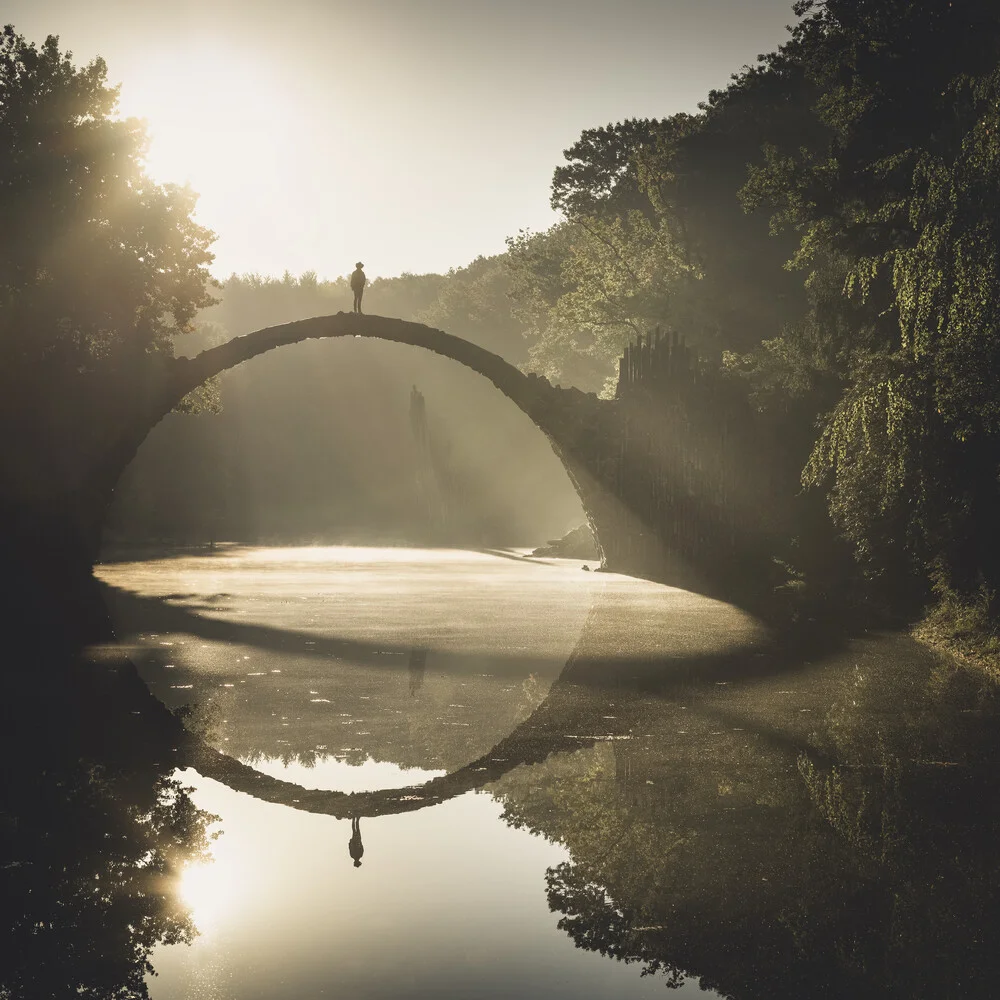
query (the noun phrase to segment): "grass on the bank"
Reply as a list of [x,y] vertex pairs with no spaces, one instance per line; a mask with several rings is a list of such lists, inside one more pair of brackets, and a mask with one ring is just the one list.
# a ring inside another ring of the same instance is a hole
[[982,585],[970,598],[945,589],[939,590],[939,600],[911,631],[915,638],[933,647],[943,650],[983,669],[995,680],[1000,680],[1000,620],[996,594]]

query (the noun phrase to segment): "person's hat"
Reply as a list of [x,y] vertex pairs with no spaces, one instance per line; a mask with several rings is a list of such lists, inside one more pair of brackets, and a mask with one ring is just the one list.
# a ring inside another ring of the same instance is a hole
[[355,267],[358,268],[363,268],[364,264],[361,262],[356,262]]

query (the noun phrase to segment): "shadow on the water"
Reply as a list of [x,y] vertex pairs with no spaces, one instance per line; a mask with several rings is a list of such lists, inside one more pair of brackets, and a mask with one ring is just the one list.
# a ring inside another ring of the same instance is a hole
[[481,553],[517,562],[523,564],[533,565],[552,566],[556,564],[553,561],[506,549],[484,547],[477,550]]
[[[800,624],[751,645],[697,656],[647,657],[603,652],[598,658],[587,652],[614,611],[598,604],[589,615],[571,662],[576,682],[599,686],[633,686],[649,693],[667,693],[673,685],[689,681],[712,682],[729,679],[746,680],[799,670],[803,664],[818,662],[842,650],[857,630],[832,628],[828,623]],[[409,657],[413,645],[382,641],[368,642],[309,631],[209,617],[197,612],[226,610],[200,595],[176,593],[155,598],[101,583],[101,593],[115,620],[125,620],[149,633],[183,633],[200,639],[255,647],[260,650],[319,659],[342,659],[369,663],[388,662],[395,666],[400,660],[384,661],[384,657]],[[427,647],[445,664],[449,651]],[[518,670],[533,659],[518,651]],[[501,665],[505,657],[494,653],[493,660]],[[217,594],[211,600],[226,598],[227,594]]]
[[[694,702],[692,713],[716,728],[751,734],[752,738],[785,754],[792,762],[809,748],[820,763],[827,763],[826,752],[812,744],[801,727],[754,712],[755,689],[780,681],[786,683],[805,670],[816,672],[847,649],[848,637],[825,628],[799,629],[769,641],[713,653],[665,658],[591,652],[613,626],[616,608],[598,601],[589,613],[579,643],[542,702],[502,740],[462,766],[421,786],[358,794],[311,789],[264,774],[207,745],[199,748],[196,766],[203,772],[241,791],[303,810],[342,817],[375,816],[423,809],[494,781],[520,765],[539,763],[551,755],[582,749],[600,741],[628,739],[639,724],[612,706],[626,698],[662,713]],[[207,618],[188,606],[178,607],[164,598],[143,597],[107,586],[104,591],[117,613],[152,633],[184,632],[192,636],[309,657],[344,657],[397,670],[407,665],[411,696],[419,689],[427,656],[434,653],[436,667],[447,660],[440,650],[390,646],[381,641],[367,643],[294,630]],[[243,747],[243,759],[258,757],[267,748]],[[718,692],[738,683],[742,701]],[[451,665],[460,670],[460,656]]]
[[[102,594],[115,619],[128,621],[151,633],[181,633],[204,640],[250,647],[263,651],[325,661],[338,660],[357,662],[396,668],[411,656],[412,643],[401,644],[383,640],[368,642],[337,636],[319,634],[314,631],[293,629],[208,617],[198,611],[225,611],[224,607],[195,598],[200,595],[173,594],[163,597],[149,597],[101,583]],[[436,670],[460,669],[462,657],[445,650],[431,647],[427,650],[436,654]],[[547,665],[549,661],[521,653],[517,656],[518,672],[527,664]],[[506,657],[496,656],[494,660],[498,669],[503,669]],[[179,606],[176,601],[190,602]]]

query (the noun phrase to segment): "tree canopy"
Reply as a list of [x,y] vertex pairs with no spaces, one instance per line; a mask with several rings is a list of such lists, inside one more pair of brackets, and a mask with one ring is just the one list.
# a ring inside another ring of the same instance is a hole
[[811,514],[789,531],[804,560],[808,534],[843,534],[869,577],[898,592],[927,583],[968,592],[1000,582],[1000,532],[994,526],[1000,468],[1000,285],[997,272],[1000,10],[984,0],[894,0],[885,4],[806,0],[793,6],[798,19],[784,45],[736,73],[728,87],[709,94],[696,114],[616,123],[585,131],[553,175],[552,201],[566,219],[547,233],[525,234],[510,242],[508,263],[536,363],[551,375],[614,391],[614,361],[625,340],[657,324],[679,331],[705,358],[746,379],[747,391],[778,426],[788,454],[774,458],[790,495],[808,486],[803,511],[819,498],[832,516],[825,527]]
[[196,196],[189,188],[153,183],[142,167],[148,141],[141,121],[116,117],[118,89],[107,84],[107,68],[100,58],[79,69],[52,35],[38,48],[8,25],[0,35],[0,212],[6,233],[0,244],[0,344],[5,368],[43,364],[80,371],[132,352],[173,354],[172,337],[189,331],[197,311],[211,303],[209,267],[213,235],[192,219]]

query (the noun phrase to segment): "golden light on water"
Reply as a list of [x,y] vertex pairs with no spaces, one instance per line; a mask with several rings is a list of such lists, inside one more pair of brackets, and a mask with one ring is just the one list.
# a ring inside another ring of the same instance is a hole
[[181,870],[176,889],[179,899],[190,909],[192,921],[200,934],[209,936],[218,928],[230,922],[250,907],[255,894],[252,861],[240,839],[226,836],[225,829],[213,824],[212,832],[215,836],[209,857],[193,862]]
[[247,881],[236,865],[223,861],[222,865],[211,860],[190,865],[182,873],[178,887],[178,893],[181,899],[190,910],[193,922],[201,935],[210,934],[238,909],[238,905],[247,898]]

